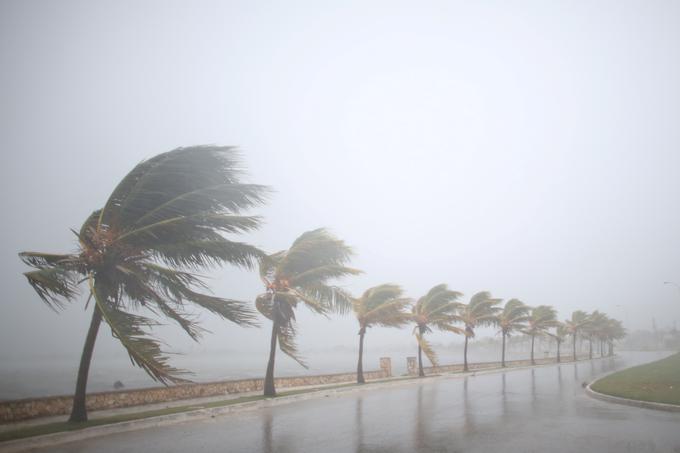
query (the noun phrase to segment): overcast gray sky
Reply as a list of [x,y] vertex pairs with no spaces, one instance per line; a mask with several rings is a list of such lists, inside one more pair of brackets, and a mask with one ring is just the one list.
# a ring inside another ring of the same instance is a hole
[[[415,298],[442,281],[467,295],[483,289],[505,299],[516,297],[531,305],[554,304],[563,319],[576,309],[600,309],[636,328],[650,328],[652,315],[663,328],[680,318],[680,292],[662,282],[680,277],[680,1],[346,1],[216,2],[200,1],[1,1],[0,6],[0,133],[2,202],[0,356],[64,353],[77,362],[88,321],[81,302],[58,315],[46,308],[23,279],[19,250],[70,251],[77,245],[69,228],[78,228],[90,212],[102,205],[117,182],[140,160],[179,146],[211,143],[240,146],[252,181],[273,186],[276,192],[269,205],[256,211],[267,219],[264,227],[248,239],[270,252],[285,248],[303,231],[325,225],[357,249],[355,264],[366,273],[345,283],[354,293],[384,282],[400,283]],[[353,319],[299,315],[302,348],[355,345],[357,328]],[[266,353],[269,329],[247,330],[221,323],[207,314],[201,317],[211,331],[202,348],[245,346]],[[250,300],[262,289],[257,275],[225,268],[212,282],[216,294]],[[410,329],[371,331],[372,346],[413,342]],[[171,328],[166,337],[172,349],[185,350],[191,342]],[[120,350],[104,327],[96,351]],[[459,339],[439,334],[434,340],[448,342]]]

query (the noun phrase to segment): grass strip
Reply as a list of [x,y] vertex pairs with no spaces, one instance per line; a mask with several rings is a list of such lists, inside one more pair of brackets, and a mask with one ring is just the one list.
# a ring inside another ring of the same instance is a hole
[[680,405],[680,352],[669,357],[655,362],[626,369],[603,378],[595,382],[591,387],[594,391],[608,395],[636,400],[661,403]]

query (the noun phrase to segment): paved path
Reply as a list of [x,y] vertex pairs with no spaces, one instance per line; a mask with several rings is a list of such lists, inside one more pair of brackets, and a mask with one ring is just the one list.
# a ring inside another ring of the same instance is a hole
[[614,358],[465,377],[453,376],[416,382],[382,389],[359,390],[250,411],[238,412],[210,419],[95,438],[38,451],[69,452],[252,452],[460,452],[659,452],[680,453],[680,414],[609,404],[586,396],[581,384],[607,372],[660,358],[664,354],[638,353]]

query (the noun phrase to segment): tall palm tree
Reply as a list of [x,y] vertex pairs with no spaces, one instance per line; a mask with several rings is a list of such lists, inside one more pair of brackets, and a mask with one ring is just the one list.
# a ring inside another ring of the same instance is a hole
[[404,310],[412,304],[412,299],[402,297],[403,291],[398,285],[390,284],[383,284],[366,290],[361,297],[351,299],[353,310],[359,323],[359,355],[357,369],[357,383],[361,384],[365,382],[363,371],[363,348],[366,329],[376,325],[387,327],[401,327],[410,320],[410,314]]
[[545,305],[541,305],[531,309],[530,316],[527,323],[527,327],[523,332],[531,337],[531,364],[535,365],[534,351],[535,337],[541,335],[545,335],[549,328],[557,326],[558,324],[556,311],[553,307]]
[[614,353],[614,341],[624,338],[626,335],[626,331],[621,322],[621,321],[609,318],[607,323],[604,336],[608,346],[608,351],[607,355],[611,357]]
[[498,315],[501,309],[498,305],[503,301],[500,299],[494,299],[488,291],[475,293],[468,304],[460,304],[454,317],[455,321],[465,324],[464,365],[464,371],[468,371],[468,362],[467,358],[468,344],[469,339],[475,337],[474,329],[478,327],[490,326],[498,324]]
[[578,334],[582,332],[587,326],[589,322],[589,317],[587,313],[581,310],[577,310],[572,313],[571,319],[566,320],[564,323],[568,333],[572,336],[573,354],[573,360],[575,363],[577,359],[576,348]]
[[530,308],[518,299],[510,299],[504,306],[502,311],[498,315],[498,323],[502,337],[502,367],[505,367],[506,338],[510,336],[513,332],[522,330],[526,327],[526,323],[529,317]]
[[434,367],[438,364],[436,354],[429,343],[424,338],[425,334],[431,332],[433,327],[443,331],[453,332],[459,334],[464,334],[463,330],[452,325],[455,320],[455,313],[459,305],[457,301],[462,295],[460,292],[449,290],[446,284],[440,284],[430,289],[427,294],[418,299],[412,309],[412,319],[416,324],[414,331],[418,344],[418,353],[419,377],[425,377],[423,368],[422,357],[423,351]]
[[593,359],[593,340],[599,337],[603,328],[607,322],[607,316],[595,309],[595,311],[589,315],[588,323],[583,330],[589,342],[589,359]]
[[260,263],[260,275],[267,291],[256,298],[256,309],[272,322],[272,329],[269,358],[264,385],[264,396],[275,396],[274,371],[277,341],[282,352],[286,354],[306,368],[304,361],[299,357],[295,339],[295,309],[300,302],[315,313],[326,315],[330,312],[347,312],[350,308],[350,296],[341,289],[328,283],[332,280],[361,272],[346,266],[353,254],[351,248],[324,229],[322,228],[306,232],[296,239],[290,248],[264,257]]
[[263,254],[255,247],[226,239],[224,233],[236,234],[258,228],[259,218],[240,214],[243,210],[262,203],[266,194],[265,186],[242,183],[238,155],[232,147],[197,146],[177,149],[156,156],[137,165],[117,186],[102,209],[93,212],[78,231],[73,231],[78,239],[78,251],[72,254],[20,253],[21,260],[35,269],[24,274],[41,299],[53,309],[63,309],[64,302],[76,299],[80,283],[86,282],[89,294],[88,301],[93,300],[92,316],[81,358],[70,421],[87,421],[86,391],[89,368],[100,323],[104,320],[127,351],[133,363],[143,369],[154,379],[163,383],[182,382],[185,371],[172,367],[161,350],[159,342],[144,330],[155,322],[133,312],[140,307],[172,319],[195,341],[202,331],[185,309],[187,303],[195,304],[237,324],[254,325],[254,313],[242,302],[217,297],[196,292],[207,287],[194,272],[225,262],[250,269]]
[[569,334],[568,330],[565,324],[558,321],[555,327],[555,331],[553,334],[549,334],[556,340],[557,355],[556,360],[557,364],[561,362],[561,357],[560,353],[561,345]]

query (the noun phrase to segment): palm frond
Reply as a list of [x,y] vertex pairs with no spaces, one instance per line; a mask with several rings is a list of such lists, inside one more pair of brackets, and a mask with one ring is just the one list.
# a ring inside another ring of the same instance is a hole
[[183,295],[187,300],[225,319],[242,326],[253,327],[258,327],[257,319],[254,313],[248,306],[247,302],[212,296],[195,292],[190,290],[186,290]]
[[400,298],[403,293],[402,289],[399,285],[393,284],[383,284],[367,289],[360,298],[363,307],[368,311],[372,310],[392,300]]
[[405,311],[411,304],[412,300],[408,298],[398,298],[385,301],[381,304],[370,309],[361,316],[366,326],[375,325],[380,325],[386,327],[397,327],[405,324],[411,320],[410,314]]
[[303,287],[307,285],[321,283],[326,283],[328,280],[340,278],[353,275],[358,275],[362,273],[362,271],[344,266],[345,265],[329,264],[313,268],[291,277],[289,281],[291,286],[296,286]]
[[257,310],[268,319],[273,320],[276,315],[279,322],[285,322],[289,319],[295,319],[294,309],[298,302],[298,297],[296,293],[277,291],[264,293],[257,296],[255,303]]
[[329,265],[343,265],[348,262],[354,253],[350,247],[341,240],[335,237],[322,227],[318,229],[306,232],[296,239],[291,247],[282,258],[277,272],[288,277],[293,277],[313,269]]
[[273,321],[273,299],[275,295],[271,293],[265,293],[257,296],[255,301],[255,305],[258,312],[259,312],[268,319]]
[[553,307],[545,305],[541,305],[531,309],[531,313],[528,322],[528,324],[524,332],[530,335],[540,335],[546,333],[548,329],[559,325],[559,321],[557,319],[557,312]]
[[260,217],[224,214],[206,211],[190,216],[178,216],[162,220],[154,223],[129,230],[119,236],[116,241],[128,243],[132,246],[145,250],[172,243],[196,240],[209,240],[214,238],[216,231],[227,233],[243,233],[257,229],[260,225]]
[[79,279],[82,275],[82,267],[77,256],[73,255],[63,255],[34,252],[23,252],[18,255],[22,261],[36,270],[23,273],[29,283],[43,301],[54,310],[63,308],[65,301],[70,301],[77,296]]
[[278,335],[277,336],[280,350],[293,359],[299,364],[305,368],[308,368],[307,364],[300,355],[295,341],[296,331],[294,324],[294,319],[290,319],[285,323],[279,325]]
[[415,334],[417,341],[421,348],[423,352],[430,361],[433,366],[438,366],[438,358],[434,350],[429,342],[425,340],[423,336],[416,332]]
[[500,327],[502,332],[508,335],[517,330],[524,329],[529,318],[530,308],[518,299],[510,299],[504,306],[502,311],[498,315],[498,324]]
[[464,328],[460,328],[450,324],[449,322],[436,322],[432,324],[439,329],[443,331],[446,331],[451,332],[458,335],[465,335],[465,331],[466,332]]
[[264,255],[262,251],[255,247],[246,243],[229,241],[221,237],[210,240],[195,240],[162,245],[153,248],[151,252],[156,258],[168,264],[179,268],[196,269],[216,267],[227,263],[251,270]]
[[171,366],[161,350],[159,342],[146,334],[143,327],[150,327],[157,324],[147,318],[122,311],[104,295],[99,291],[93,277],[90,277],[90,289],[96,304],[94,308],[100,310],[103,318],[111,329],[114,337],[120,341],[127,351],[133,364],[141,368],[153,379],[167,385],[168,382],[179,383],[189,381],[179,376],[188,374],[188,372]]
[[159,222],[170,218],[194,216],[202,212],[236,212],[263,202],[267,191],[266,187],[254,185],[243,185],[239,180],[242,175],[239,158],[235,149],[231,147],[209,146],[183,147],[156,156],[139,164],[119,183],[100,213],[98,221],[98,230],[102,227],[123,230]]
[[18,255],[24,264],[39,269],[49,268],[55,266],[61,266],[66,269],[75,270],[80,267],[79,257],[77,255],[67,254],[55,254],[36,252],[22,252]]
[[260,259],[259,270],[260,277],[263,282],[268,285],[272,283],[276,278],[277,270],[282,260],[285,256],[286,250],[280,251],[270,255],[266,255]]
[[193,316],[172,307],[161,298],[159,297],[154,299],[155,302],[161,313],[174,321],[195,341],[198,341],[200,336],[207,331],[198,325]]
[[345,314],[351,310],[351,297],[348,292],[341,288],[336,286],[330,286],[323,284],[310,284],[304,287],[295,289],[307,305],[318,305],[324,307],[324,311]]

